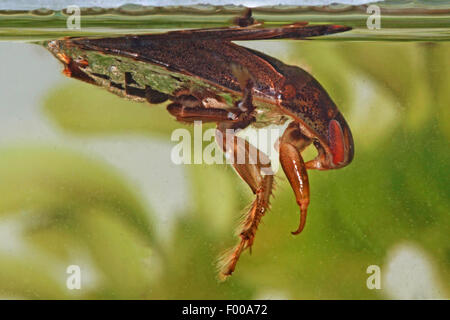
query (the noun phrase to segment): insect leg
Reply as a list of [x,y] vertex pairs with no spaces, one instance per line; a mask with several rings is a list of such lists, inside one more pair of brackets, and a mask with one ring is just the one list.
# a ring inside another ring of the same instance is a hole
[[308,175],[305,164],[301,155],[301,151],[311,144],[312,140],[302,134],[297,123],[292,122],[283,134],[280,140],[279,151],[280,162],[295,194],[296,200],[300,208],[300,221],[298,229],[291,234],[297,234],[301,232],[305,225],[308,205],[310,200]]
[[252,16],[252,12],[251,8],[246,8],[242,16],[239,16],[233,19],[233,23],[241,27],[246,27],[251,26],[255,24],[255,21],[253,17]]
[[147,86],[145,88],[145,97],[147,101],[151,104],[159,104],[164,102],[168,100],[169,98],[170,97],[166,94],[156,90],[153,90],[151,87]]
[[224,279],[232,274],[243,250],[251,247],[254,241],[255,234],[262,217],[269,208],[269,202],[272,192],[273,178],[269,157],[245,140],[236,136],[233,129],[229,130],[230,125],[223,123],[218,126],[216,138],[217,142],[228,156],[236,172],[250,187],[256,197],[245,216],[237,232],[241,239],[236,246],[225,252],[219,260],[218,265],[220,278]]
[[174,116],[175,116],[178,121],[185,122],[203,121],[204,122],[220,122],[224,121],[237,122],[241,120],[240,115],[243,113],[238,109],[229,109],[211,108],[207,108],[199,106],[190,107],[182,104],[178,102],[175,102],[168,105],[167,108],[168,112]]
[[250,114],[255,110],[255,108],[252,101],[253,97],[253,92],[252,94],[253,86],[253,81],[250,74],[248,70],[240,65],[236,64],[231,64],[232,73],[238,81],[242,92],[243,97],[241,101],[237,103],[237,107],[241,110]]
[[253,113],[254,113],[255,108],[252,102],[252,94],[253,82],[249,73],[247,70],[238,65],[233,64],[232,67],[233,72],[240,84],[243,97],[241,101],[235,104],[235,108],[229,108],[225,109],[217,108],[207,108],[202,105],[201,101],[191,95],[182,95],[178,96],[176,101],[167,106],[167,110],[180,121],[185,122],[192,122],[198,120],[206,122],[232,122],[236,124],[231,126],[227,129],[240,129],[245,127],[255,120]]
[[[263,153],[243,139],[235,135],[236,129],[241,129],[247,126],[251,121],[244,112],[236,107],[233,112],[225,109],[207,108],[196,106],[194,101],[192,106],[185,106],[178,102],[174,102],[167,107],[168,111],[180,121],[185,122],[191,122],[198,120],[209,122],[219,122],[216,137],[216,141],[221,147],[223,151],[231,157],[233,166],[236,171],[247,184],[249,185],[256,197],[249,210],[241,226],[238,230],[241,239],[237,246],[233,248],[223,256],[219,263],[220,267],[220,278],[223,279],[232,274],[242,251],[252,246],[257,227],[262,217],[269,207],[269,199],[272,191],[273,177],[269,158]],[[189,104],[187,100],[183,103]]]
[[159,104],[164,102],[170,99],[168,95],[159,91],[153,89],[146,84],[145,89],[143,89],[136,87],[137,83],[134,79],[132,73],[126,71],[124,77],[125,81],[124,82],[125,92],[127,95],[136,96],[144,98],[151,104]]
[[[333,34],[347,31],[352,29],[351,27],[336,25],[307,25],[303,22],[299,22],[281,27],[271,28],[257,28],[258,24],[251,25],[247,27],[206,28],[185,30],[156,34],[149,34],[136,36],[132,36],[132,39],[138,39],[143,47],[151,41],[190,40],[211,40],[232,41],[255,40],[278,39],[301,39],[318,36]],[[103,49],[98,45],[98,41],[84,38],[78,38],[73,40],[74,44],[81,45],[86,49],[95,50]],[[106,38],[102,41],[111,41],[113,38]],[[127,42],[130,37],[128,35]]]
[[314,144],[318,152],[318,156],[314,159],[307,162],[306,165],[307,169],[313,169],[324,170],[341,168],[349,164],[352,160],[354,156],[354,144],[351,132],[348,125],[342,115],[338,114],[335,118],[329,121],[327,143],[322,146],[317,140]]

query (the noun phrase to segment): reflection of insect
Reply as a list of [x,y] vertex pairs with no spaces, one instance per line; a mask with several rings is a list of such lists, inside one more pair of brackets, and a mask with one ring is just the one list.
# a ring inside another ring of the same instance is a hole
[[[282,39],[287,38],[298,39],[347,31],[348,27],[332,25],[308,26],[304,23],[269,29],[257,28],[249,11],[245,16],[236,20],[240,27],[178,31],[161,34],[133,35],[111,38],[72,38],[47,42],[47,47],[65,66],[64,73],[68,76],[106,87],[112,92],[131,99],[153,103],[172,101],[166,109],[181,122],[192,122],[196,120],[217,123],[218,133],[224,133],[229,129],[240,130],[250,125],[262,127],[274,123],[279,124],[292,119],[279,141],[280,163],[293,189],[300,209],[300,224],[295,234],[300,233],[304,227],[309,199],[309,186],[307,169],[329,170],[344,167],[352,161],[354,151],[352,135],[346,121],[324,89],[310,74],[295,66],[289,66],[262,53],[231,43],[234,40]],[[251,188],[256,197],[239,229],[240,241],[221,261],[221,276],[231,275],[242,251],[252,246],[258,224],[268,208],[273,184],[273,175],[262,172],[270,166],[267,156],[246,141],[236,136],[218,134],[216,139],[221,148],[233,158],[240,152],[249,155],[257,155],[253,162],[233,163],[234,169]],[[317,157],[305,163],[300,153],[312,143],[318,151]]]

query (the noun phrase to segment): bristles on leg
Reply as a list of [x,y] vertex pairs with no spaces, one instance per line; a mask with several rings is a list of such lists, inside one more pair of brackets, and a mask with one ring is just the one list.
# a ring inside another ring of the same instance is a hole
[[218,260],[217,266],[219,273],[219,280],[223,281],[232,274],[235,268],[241,254],[246,249],[252,247],[254,240],[256,231],[263,216],[269,208],[269,202],[272,191],[273,176],[265,176],[263,186],[257,193],[255,199],[244,216],[240,225],[237,229],[237,233],[241,238],[237,245],[223,253]]

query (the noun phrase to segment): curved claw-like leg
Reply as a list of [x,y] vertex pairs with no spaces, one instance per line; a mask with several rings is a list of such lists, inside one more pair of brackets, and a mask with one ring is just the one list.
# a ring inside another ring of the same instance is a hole
[[244,181],[249,185],[256,197],[249,210],[246,214],[242,223],[237,231],[241,239],[237,245],[224,253],[218,264],[219,270],[219,276],[223,280],[232,274],[243,250],[251,247],[254,241],[255,234],[259,224],[263,216],[269,207],[269,201],[272,193],[273,177],[269,158],[263,153],[244,139],[238,137],[231,133],[235,130],[228,131],[226,124],[220,124],[217,131],[216,140],[226,154],[231,158],[232,164],[235,170]]
[[298,123],[292,122],[286,130],[280,140],[279,151],[280,162],[295,194],[296,200],[300,208],[300,221],[298,229],[291,233],[295,235],[300,233],[304,228],[306,221],[307,209],[310,201],[309,184],[307,172],[305,164],[301,155],[301,151],[309,145],[312,141],[301,133]]

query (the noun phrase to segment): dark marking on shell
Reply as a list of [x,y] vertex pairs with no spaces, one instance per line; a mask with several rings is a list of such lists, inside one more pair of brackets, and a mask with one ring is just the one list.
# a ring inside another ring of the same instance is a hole
[[166,94],[153,89],[149,86],[146,86],[145,91],[145,97],[148,102],[152,104],[157,104],[162,103],[168,100],[169,98],[170,97]]

